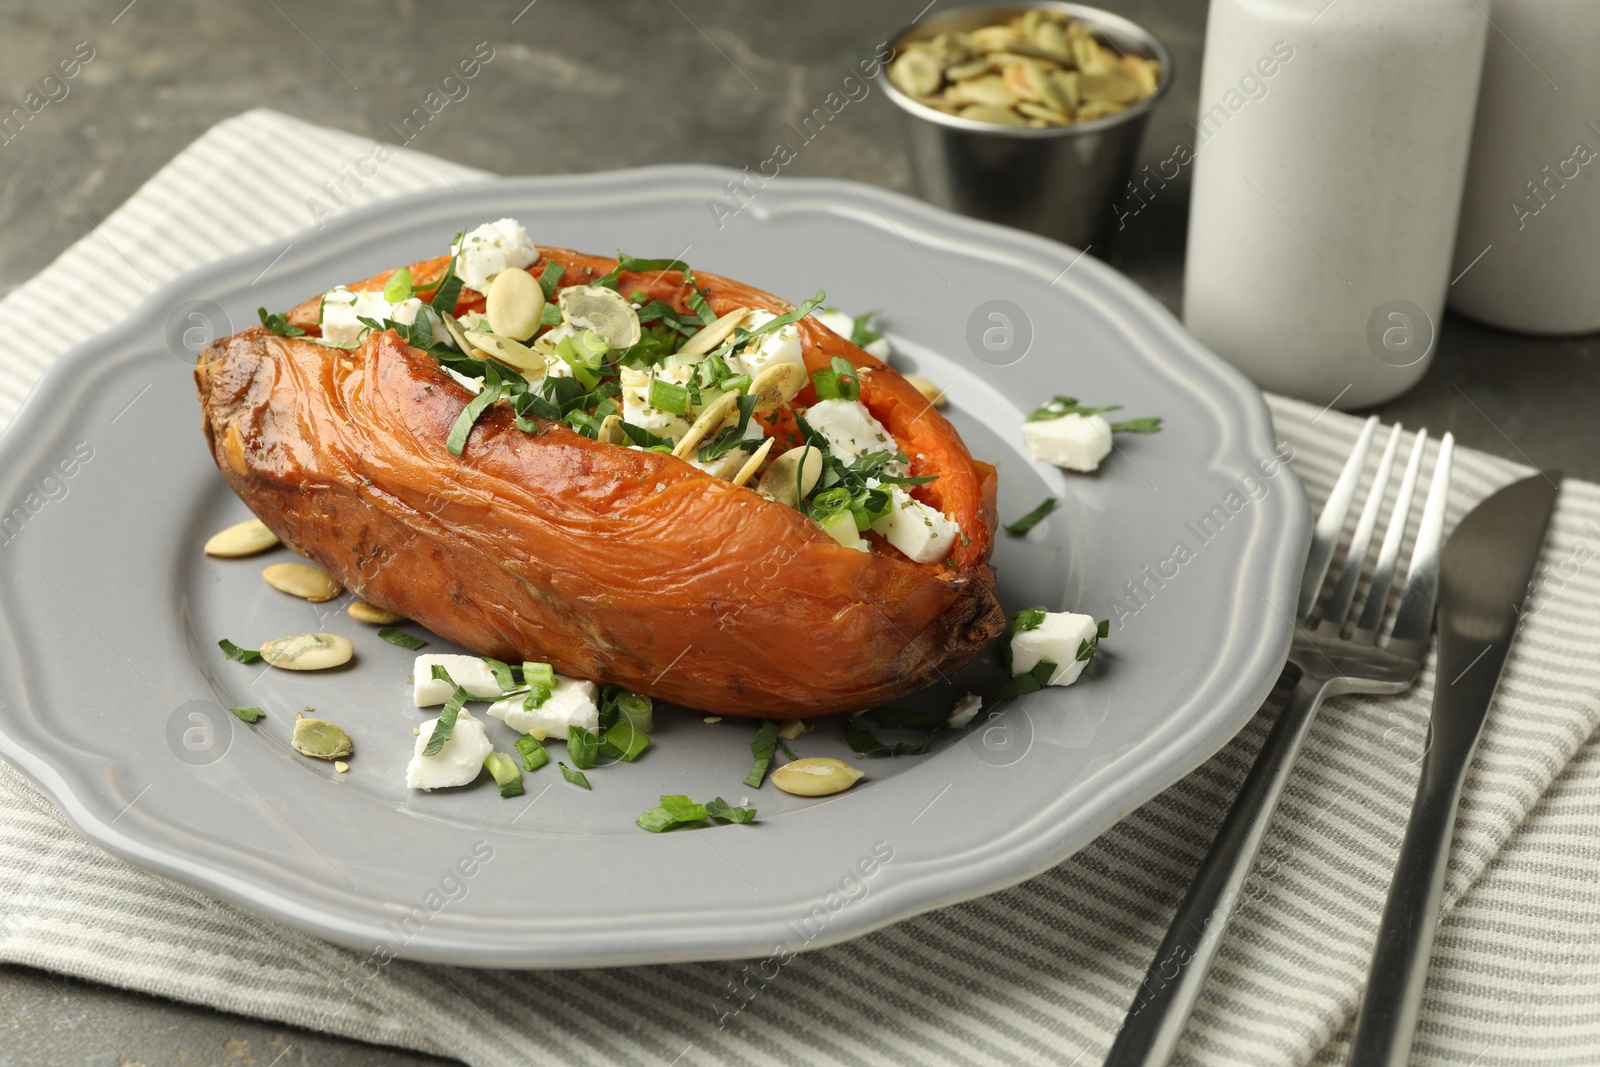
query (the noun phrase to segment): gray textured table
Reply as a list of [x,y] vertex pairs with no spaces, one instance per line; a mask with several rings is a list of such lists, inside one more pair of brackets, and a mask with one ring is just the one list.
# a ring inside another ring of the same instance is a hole
[[[399,141],[394,124],[472,48],[487,39],[496,55],[463,98],[451,103],[410,142],[416,149],[506,174],[586,171],[681,160],[754,167],[860,58],[921,8],[924,0],[865,5],[855,0],[814,0],[806,5],[743,4],[727,0],[585,4],[572,0],[507,0],[460,11],[447,4],[319,3],[290,0],[254,5],[146,0],[56,1],[9,11],[0,44],[0,73],[7,95],[18,99],[82,41],[95,51],[63,99],[53,101],[0,145],[0,293],[19,284],[92,227],[188,142],[219,119],[262,104],[372,138]],[[0,967],[0,1015],[7,1028],[0,1064],[100,1064],[417,1065],[445,1062],[259,1023],[15,967]],[[1600,424],[1592,416],[1600,388],[1597,338],[1539,340],[1505,334],[1450,316],[1442,326],[1437,362],[1417,389],[1377,413],[1437,431],[1451,430],[1470,447],[1600,481]],[[833,122],[786,169],[786,174],[838,176],[908,191],[910,177],[892,107],[876,92]],[[1206,8],[1196,0],[1101,1],[1152,29],[1174,53],[1177,81],[1147,130],[1143,155],[1152,164],[1190,137]],[[1186,171],[1096,253],[1125,271],[1175,311],[1179,305],[1187,198]]]

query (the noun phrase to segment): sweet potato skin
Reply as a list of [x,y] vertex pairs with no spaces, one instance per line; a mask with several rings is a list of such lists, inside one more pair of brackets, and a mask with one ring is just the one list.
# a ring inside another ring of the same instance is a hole
[[[725,715],[801,717],[872,707],[923,687],[965,663],[1004,627],[988,562],[994,525],[994,469],[972,460],[952,428],[896,373],[814,322],[801,324],[807,362],[819,367],[838,354],[863,368],[863,400],[915,457],[914,469],[941,475],[918,494],[958,520],[967,538],[944,564],[918,565],[884,547],[867,554],[842,547],[800,512],[701,473],[675,457],[600,444],[556,423],[544,423],[537,435],[519,431],[505,406],[493,407],[476,425],[460,458],[443,445],[469,395],[432,360],[385,331],[349,353],[251,328],[214,344],[198,360],[196,375],[208,444],[229,485],[278,536],[366,600],[409,616],[446,639],[494,658],[550,661],[559,671]],[[787,310],[783,301],[727,280],[699,274],[714,309],[748,306]],[[554,248],[541,254],[568,266],[564,284],[581,284],[615,263]],[[623,277],[622,292],[638,289],[681,305],[681,275]],[[315,301],[291,311],[290,320],[315,325]],[[442,260],[413,266],[419,280],[438,276]],[[456,310],[480,308],[482,296],[467,290]]]

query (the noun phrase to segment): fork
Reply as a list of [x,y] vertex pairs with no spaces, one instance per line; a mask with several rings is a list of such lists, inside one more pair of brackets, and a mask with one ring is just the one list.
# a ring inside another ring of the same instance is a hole
[[1390,433],[1341,566],[1321,613],[1316,612],[1379,424],[1375,416],[1367,421],[1316,523],[1299,593],[1289,662],[1300,674],[1285,706],[1264,743],[1141,984],[1109,1054],[1106,1067],[1155,1067],[1169,1061],[1214,960],[1228,922],[1241,905],[1241,893],[1316,712],[1326,697],[1350,693],[1390,694],[1403,691],[1415,681],[1430,637],[1438,584],[1439,560],[1454,441],[1448,432],[1442,438],[1394,621],[1385,640],[1379,640],[1419,477],[1427,433],[1419,430],[1408,457],[1392,513],[1379,548],[1367,597],[1352,627],[1350,617],[1402,436],[1399,424]]

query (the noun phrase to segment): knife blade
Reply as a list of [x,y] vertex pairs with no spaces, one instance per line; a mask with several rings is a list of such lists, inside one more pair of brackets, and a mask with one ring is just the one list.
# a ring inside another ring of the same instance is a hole
[[1403,1067],[1409,1057],[1435,933],[1453,826],[1462,787],[1516,631],[1554,508],[1559,477],[1540,474],[1506,486],[1470,511],[1447,540],[1441,557],[1435,691],[1419,785],[1378,932],[1378,938],[1353,1037],[1350,1063],[1355,1067]]

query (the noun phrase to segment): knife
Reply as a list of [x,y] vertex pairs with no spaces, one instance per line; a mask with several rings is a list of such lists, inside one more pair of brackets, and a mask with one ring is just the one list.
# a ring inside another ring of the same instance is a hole
[[1557,493],[1558,476],[1536,475],[1500,490],[1469,513],[1447,540],[1442,554],[1438,600],[1438,654],[1428,745],[1421,766],[1420,781],[1378,932],[1377,945],[1359,1010],[1349,1063],[1354,1067],[1403,1067],[1409,1056],[1435,934],[1453,826],[1464,779],[1507,656],[1548,527]]

